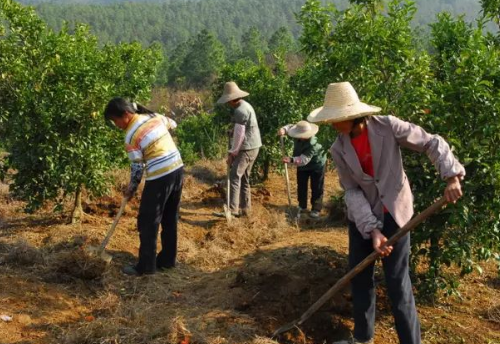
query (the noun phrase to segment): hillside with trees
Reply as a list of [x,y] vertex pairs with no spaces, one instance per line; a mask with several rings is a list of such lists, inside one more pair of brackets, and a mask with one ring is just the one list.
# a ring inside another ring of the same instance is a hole
[[[87,23],[102,42],[115,42],[137,40],[144,44],[159,42],[167,49],[173,48],[204,29],[213,32],[223,44],[228,45],[233,38],[240,42],[243,33],[255,26],[265,38],[269,38],[281,26],[287,27],[296,38],[300,31],[294,16],[305,2],[301,0],[188,0],[144,1],[92,0],[54,1],[32,0],[28,3],[36,5],[36,10],[52,28],[61,29],[63,21]],[[418,11],[415,16],[414,25],[424,25],[434,20],[436,14],[445,11],[455,15],[464,14],[469,21],[477,17],[481,7],[477,0],[441,0],[437,1],[425,0],[416,0]],[[340,8],[345,8],[348,2],[344,0],[336,0],[332,2]]]
[[[220,66],[226,62],[230,63],[242,58],[249,58],[254,61],[268,54],[274,54],[277,41],[286,42],[281,48],[295,54],[298,49],[295,43],[302,30],[295,19],[304,4],[304,0],[177,0],[154,1],[84,0],[62,1],[27,0],[23,2],[33,4],[37,12],[51,27],[58,31],[68,24],[70,30],[79,23],[88,24],[101,44],[137,41],[145,47],[157,42],[163,48],[164,61],[159,68],[157,84],[196,87],[207,87],[212,75],[220,70]],[[428,24],[433,21],[438,13],[445,11],[455,15],[464,14],[469,21],[479,17],[481,7],[479,2],[475,0],[440,1],[416,0],[417,11],[412,19],[412,24],[427,36],[429,32]],[[199,63],[188,58],[201,55],[203,59],[208,55],[215,57],[203,70],[189,69],[190,65]],[[345,0],[337,0],[332,3],[339,9],[345,9],[349,3]],[[193,73],[197,74],[197,78],[191,77]],[[322,0],[323,5],[329,3]]]

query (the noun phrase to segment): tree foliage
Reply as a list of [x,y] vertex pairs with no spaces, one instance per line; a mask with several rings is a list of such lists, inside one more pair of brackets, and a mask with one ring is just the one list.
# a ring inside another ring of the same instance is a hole
[[[460,266],[463,275],[479,268],[478,261],[498,257],[500,251],[499,184],[500,171],[498,147],[498,122],[500,85],[499,60],[499,48],[491,34],[484,34],[483,26],[474,27],[462,18],[455,19],[448,14],[441,15],[432,28],[432,54],[418,48],[410,23],[416,10],[412,2],[391,1],[384,10],[373,11],[372,6],[354,5],[342,12],[333,7],[324,7],[318,0],[308,0],[297,18],[304,28],[303,35],[300,39],[303,51],[307,53],[307,63],[292,79],[292,87],[299,96],[298,103],[304,104],[311,109],[321,105],[323,93],[328,83],[346,80],[351,81],[363,100],[382,107],[384,114],[392,114],[420,125],[430,132],[442,135],[452,146],[458,159],[466,166],[467,175],[463,185],[465,198],[434,217],[414,233],[412,241],[413,264],[424,261],[428,269],[418,276],[420,290],[426,295],[434,295],[439,290],[453,293],[457,285],[456,276],[446,274],[443,267],[453,264]],[[442,194],[445,185],[425,156],[405,152],[405,165],[415,196],[416,211],[420,211]]]
[[177,86],[182,86],[187,85],[200,87],[211,83],[214,79],[216,75],[223,66],[225,62],[225,53],[223,45],[217,39],[214,35],[206,30],[202,30],[198,35],[185,44],[180,45],[176,51],[170,71],[169,76],[171,83]]
[[24,7],[12,0],[2,0],[0,7],[4,35],[0,41],[0,88],[2,92],[2,114],[8,155],[8,165],[15,170],[13,190],[16,195],[28,201],[27,210],[35,210],[47,200],[53,199],[61,201],[64,196],[74,193],[81,194],[82,188],[95,193],[102,192],[106,183],[105,173],[109,168],[124,158],[120,135],[105,128],[105,123],[99,114],[106,102],[113,96],[119,95],[136,99],[147,97],[156,71],[155,67],[160,58],[157,49],[143,49],[137,44],[99,47],[96,37],[90,34],[87,27],[79,25],[71,35],[65,27],[57,33],[48,28],[36,15],[32,9]]
[[483,13],[486,17],[491,19],[498,25],[500,30],[500,0],[480,0],[481,5],[482,7]]
[[[68,21],[70,30],[79,22],[89,24],[101,43],[114,43],[139,41],[144,47],[156,42],[161,45],[166,58],[159,70],[158,83],[163,85],[167,83],[172,84],[179,80],[186,83],[186,79],[178,76],[188,73],[175,61],[179,48],[194,40],[205,29],[224,45],[226,60],[233,62],[241,58],[250,58],[255,63],[267,53],[269,44],[272,54],[275,44],[273,35],[280,34],[280,28],[286,28],[295,40],[301,34],[301,30],[310,32],[301,36],[315,41],[323,34],[313,27],[322,28],[327,32],[331,31],[324,25],[319,11],[302,11],[317,16],[318,22],[308,21],[310,27],[297,25],[295,14],[301,11],[301,7],[313,5],[302,0],[170,0],[127,1],[121,0],[82,0],[64,1],[24,0],[35,5],[36,10],[49,25],[56,30],[61,30],[64,21]],[[427,35],[426,25],[433,21],[437,13],[445,11],[455,14],[465,14],[469,21],[479,16],[481,8],[479,0],[416,0],[417,10],[412,21],[412,25],[422,27],[421,32]],[[340,9],[345,9],[351,3],[361,5],[373,13],[381,10],[384,2],[377,0],[338,0],[334,1],[320,0],[318,5],[333,4]],[[489,13],[499,10],[498,0],[483,0]],[[172,78],[166,81],[166,75],[175,70],[180,71]],[[330,18],[328,13],[323,13],[326,20]]]
[[277,54],[283,55],[291,51],[293,51],[294,47],[294,39],[290,31],[285,27],[281,27],[270,37],[268,47],[270,52]]
[[[451,292],[458,282],[457,276],[445,275],[440,266],[448,266],[455,262],[461,269],[461,275],[469,273],[476,269],[480,271],[479,261],[498,257],[500,245],[500,153],[497,148],[500,143],[500,122],[498,117],[500,112],[500,67],[498,63],[500,56],[500,50],[490,35],[485,35],[481,26],[475,27],[467,23],[461,18],[454,18],[448,14],[442,14],[432,26],[432,44],[436,53],[432,55],[432,74],[434,78],[431,85],[433,94],[429,103],[428,115],[422,118],[422,123],[431,130],[441,134],[454,146],[456,155],[466,168],[467,175],[464,181],[465,194],[463,200],[452,206],[425,225],[415,235],[416,245],[413,250],[418,254],[416,261],[423,259],[430,263],[426,278],[421,285],[431,294],[440,288]],[[416,178],[415,197],[420,208],[430,201],[432,195],[440,191],[442,187],[433,180],[420,177]],[[414,160],[414,176],[430,175],[428,162]]]

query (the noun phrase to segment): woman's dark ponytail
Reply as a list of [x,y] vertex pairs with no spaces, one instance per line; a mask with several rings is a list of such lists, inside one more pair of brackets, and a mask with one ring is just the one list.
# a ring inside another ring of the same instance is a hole
[[135,106],[136,112],[134,113],[143,114],[154,114],[155,112],[148,109],[142,105],[138,103],[133,103]]
[[109,101],[104,111],[104,115],[106,120],[108,120],[114,117],[117,118],[123,117],[126,112],[134,114],[136,113],[141,114],[154,114],[154,112],[137,103],[133,103],[121,97],[115,97]]

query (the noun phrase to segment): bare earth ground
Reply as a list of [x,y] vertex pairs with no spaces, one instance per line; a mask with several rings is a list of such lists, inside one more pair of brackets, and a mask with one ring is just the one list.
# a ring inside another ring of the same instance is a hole
[[[296,225],[286,220],[287,200],[283,175],[274,175],[263,185],[256,185],[253,190],[254,216],[250,219],[236,219],[228,227],[226,220],[212,216],[212,212],[222,210],[224,168],[223,162],[204,162],[189,170],[185,182],[179,231],[179,264],[176,269],[153,276],[134,278],[125,276],[119,271],[123,265],[135,261],[139,241],[135,227],[138,201],[131,201],[107,250],[115,257],[107,268],[87,256],[84,249],[101,241],[120,205],[119,193],[115,191],[108,197],[85,202],[86,219],[81,226],[67,225],[67,216],[52,213],[50,207],[35,215],[22,213],[23,204],[10,198],[6,184],[0,185],[0,315],[13,316],[12,322],[0,322],[0,343],[42,343],[99,344],[104,343],[227,344],[321,344],[348,337],[353,325],[350,315],[351,309],[348,289],[343,291],[314,315],[300,328],[273,340],[266,337],[278,327],[298,317],[346,272],[347,237],[345,223],[326,219],[316,222],[306,218]],[[452,298],[444,299],[434,305],[419,305],[424,343],[500,343],[500,280],[493,266],[485,264],[485,274],[469,276],[463,280],[460,290],[463,299]],[[398,343],[382,281],[378,288],[376,343]],[[333,171],[327,177],[325,201],[339,190],[337,179]],[[117,172],[117,188],[127,180]],[[292,189],[296,188],[292,170]]]

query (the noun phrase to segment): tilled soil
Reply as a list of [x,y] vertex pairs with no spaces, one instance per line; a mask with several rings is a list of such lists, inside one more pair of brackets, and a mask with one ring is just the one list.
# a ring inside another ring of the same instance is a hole
[[[221,162],[204,162],[190,169],[186,176],[179,224],[178,267],[149,277],[133,278],[125,276],[120,272],[123,265],[134,262],[137,256],[138,238],[136,228],[138,198],[129,203],[107,250],[114,257],[110,265],[102,266],[86,254],[85,247],[99,244],[113,220],[121,200],[118,193],[105,198],[85,201],[86,216],[82,225],[67,225],[67,215],[59,215],[46,211],[32,216],[20,212],[24,204],[10,198],[3,187],[0,197],[0,315],[13,316],[13,322],[0,322],[0,343],[37,343],[89,344],[93,343],[168,344],[321,344],[348,337],[353,328],[349,288],[344,290],[327,303],[303,325],[276,338],[268,338],[277,328],[297,318],[347,272],[347,236],[342,209],[334,208],[333,215],[324,210],[322,220],[312,220],[306,215],[297,222],[287,218],[288,204],[283,176],[273,174],[267,182],[253,187],[254,212],[250,218],[236,219],[228,225],[225,219],[214,217],[212,212],[223,210],[225,164]],[[500,282],[493,267],[485,266],[485,276],[468,276],[461,289],[462,299],[446,299],[435,305],[419,305],[424,341],[428,343],[472,343],[485,344],[500,343],[500,322],[499,317]],[[381,273],[377,267],[377,315],[376,344],[397,343]],[[334,172],[328,172],[325,201],[338,192],[339,186]],[[294,173],[290,173],[294,190]]]

